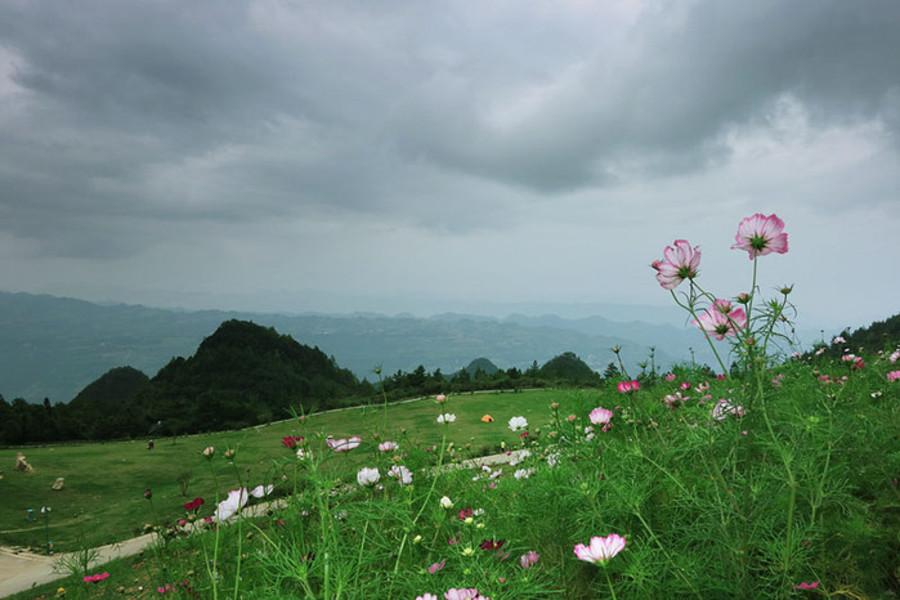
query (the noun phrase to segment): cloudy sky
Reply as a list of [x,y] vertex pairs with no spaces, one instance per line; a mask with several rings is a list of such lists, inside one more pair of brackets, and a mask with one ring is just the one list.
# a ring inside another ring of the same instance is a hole
[[739,220],[754,213],[777,213],[786,223],[791,251],[761,259],[759,281],[764,292],[793,282],[802,325],[859,326],[900,312],[897,268],[900,194],[900,5],[894,0],[751,1],[423,0],[335,1],[287,0],[3,0],[0,4],[0,289],[167,306],[293,311],[407,310],[424,315],[455,309],[489,312],[506,303],[619,303],[666,306],[672,303],[647,265],[678,237],[702,247],[701,282],[719,296],[733,296],[750,285],[751,264],[745,252],[730,250]]

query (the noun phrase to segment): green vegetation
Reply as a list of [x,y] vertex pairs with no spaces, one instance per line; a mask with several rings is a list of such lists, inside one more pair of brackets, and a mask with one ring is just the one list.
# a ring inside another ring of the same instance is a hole
[[[147,598],[164,593],[183,598],[412,598],[467,587],[495,600],[561,598],[580,600],[599,598],[888,598],[899,594],[900,456],[896,444],[896,423],[900,421],[900,381],[891,380],[893,344],[879,354],[854,350],[864,363],[814,356],[768,367],[761,389],[756,378],[705,379],[706,372],[681,367],[675,376],[624,394],[610,381],[598,388],[452,396],[443,404],[430,399],[401,404],[377,404],[248,430],[159,440],[154,451],[135,443],[28,449],[38,473],[8,473],[0,488],[0,518],[4,539],[42,542],[41,531],[23,532],[25,504],[53,506],[50,532],[59,547],[77,547],[79,527],[115,538],[156,521],[160,537],[153,552],[92,571],[111,574],[95,584],[76,578],[63,582],[67,598]],[[176,520],[189,518],[182,504],[198,495],[207,499],[198,517],[209,516],[228,490],[271,482],[281,503],[259,518],[232,517],[226,526],[180,534]],[[578,560],[573,547],[612,534],[624,536],[627,546],[602,566]],[[502,442],[520,462],[486,471],[443,466],[496,448]],[[51,493],[49,463],[71,469],[71,487]],[[347,452],[332,451],[326,436],[345,438],[361,435],[361,445]],[[360,485],[357,472],[363,467],[379,470],[378,486]],[[406,466],[414,480],[406,486],[389,475],[390,468]],[[506,428],[513,415],[528,420],[527,437]],[[187,496],[180,495],[179,473],[192,470]],[[56,592],[55,584],[17,597],[22,600]],[[531,550],[539,556],[526,570],[519,561]],[[380,453],[378,443],[390,440],[399,447]],[[208,444],[216,448],[209,462],[199,453]],[[15,452],[3,450],[0,464],[10,465]],[[608,428],[601,413],[596,406],[610,410]],[[232,460],[223,457],[228,447],[238,449]],[[437,414],[456,415],[439,426]],[[145,487],[153,490],[152,503],[142,497]],[[281,438],[288,435],[296,448],[287,448]],[[65,504],[78,493],[80,505]]]

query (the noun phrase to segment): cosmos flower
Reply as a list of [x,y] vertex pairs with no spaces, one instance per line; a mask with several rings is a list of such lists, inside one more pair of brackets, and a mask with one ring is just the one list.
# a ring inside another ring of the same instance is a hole
[[574,548],[574,552],[579,559],[587,562],[603,564],[623,550],[626,544],[626,539],[616,534],[612,534],[606,537],[602,537],[596,536],[591,538],[589,547],[579,542]]
[[611,419],[613,415],[613,412],[607,409],[601,407],[597,407],[591,411],[589,417],[591,422],[595,425],[607,424]]
[[[747,323],[747,316],[742,308],[730,309],[730,302],[725,300],[717,299],[714,304],[706,309],[698,318],[690,321],[708,335],[714,335],[717,340],[722,340],[727,335],[736,336],[736,330],[745,330]],[[730,311],[723,311],[728,307]]]
[[674,247],[670,246],[665,247],[663,260],[655,260],[650,266],[657,271],[656,277],[661,286],[668,290],[673,290],[686,279],[694,279],[698,274],[698,270],[701,254],[697,245],[692,250],[690,244],[685,240],[681,239],[674,242]]
[[528,428],[528,423],[525,417],[521,416],[513,416],[509,421],[508,426],[511,431],[518,431],[523,430]]
[[357,474],[357,480],[360,486],[371,486],[377,483],[380,479],[380,471],[376,468],[362,467]]
[[773,213],[768,216],[759,213],[744,219],[740,222],[735,238],[736,242],[730,249],[748,250],[750,261],[758,255],[763,256],[774,252],[783,254],[788,251],[788,243],[787,234],[783,233],[784,222]]

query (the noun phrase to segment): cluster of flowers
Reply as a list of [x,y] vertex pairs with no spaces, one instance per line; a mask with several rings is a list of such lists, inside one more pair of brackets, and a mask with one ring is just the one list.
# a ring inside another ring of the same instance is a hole
[[639,390],[641,386],[637,380],[633,380],[629,382],[623,381],[618,383],[617,386],[618,391],[625,393]]
[[[178,584],[178,587],[186,591],[189,595],[193,597],[197,597],[197,593],[190,584],[190,581],[186,579]],[[159,594],[175,593],[178,588],[175,587],[167,583],[163,586],[156,587]]]
[[[244,507],[248,503],[248,492],[246,488],[240,488],[242,489],[229,491],[226,499],[219,503],[215,513],[216,521],[220,523],[225,521]],[[266,486],[260,485],[252,489],[249,493],[249,495],[259,499],[263,498],[271,494],[275,487],[271,484]]]
[[850,369],[853,370],[858,370],[864,368],[865,366],[864,360],[861,357],[851,353],[852,354],[846,354],[841,357],[841,360],[844,362],[852,363]]
[[[785,254],[788,250],[787,234],[783,232],[784,222],[774,214],[767,216],[758,213],[741,221],[735,239],[736,243],[730,248],[748,251],[750,260],[772,253]],[[674,242],[674,246],[667,246],[663,253],[665,258],[651,262],[651,267],[657,272],[656,277],[662,288],[672,291],[687,279],[692,281],[698,276],[701,254],[697,245],[692,248],[688,240],[680,239]],[[730,300],[715,298],[710,306],[691,322],[709,336],[714,336],[716,340],[722,340],[726,336],[736,336],[738,332],[747,329],[747,315],[742,308],[733,306]],[[748,304],[752,298],[746,293],[742,293],[737,296],[737,303],[744,305]],[[788,293],[791,289],[786,287],[781,292]]]
[[100,573],[83,577],[84,582],[92,583],[96,583],[105,579],[111,575],[107,572],[102,572],[104,573]]

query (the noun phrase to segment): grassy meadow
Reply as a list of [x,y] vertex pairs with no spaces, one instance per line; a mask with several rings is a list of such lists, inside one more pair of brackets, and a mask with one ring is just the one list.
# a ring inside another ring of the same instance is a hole
[[[420,447],[441,444],[441,431],[435,420],[434,398],[421,401],[353,408],[314,415],[307,429],[294,419],[238,431],[156,439],[153,451],[147,451],[147,440],[0,449],[0,465],[5,477],[0,482],[0,544],[45,551],[45,525],[39,509],[50,506],[50,538],[57,552],[74,551],[86,542],[94,546],[115,542],[142,534],[144,524],[150,521],[144,491],[151,488],[155,509],[166,515],[179,514],[185,502],[199,496],[211,501],[215,490],[213,475],[199,451],[211,445],[223,453],[226,448],[236,449],[241,470],[251,486],[280,478],[283,436],[303,434],[306,429],[320,430],[338,438],[359,435],[365,440],[359,450],[344,457],[355,463],[377,451],[378,439],[392,439]],[[459,457],[500,451],[499,444],[517,442],[518,436],[507,429],[506,423],[515,413],[538,423],[550,402],[558,402],[574,410],[582,408],[597,393],[562,390],[540,390],[515,393],[480,393],[455,397],[453,403],[460,415],[446,438],[460,449]],[[16,453],[22,452],[36,472],[26,473],[14,471]],[[50,489],[58,476],[66,479],[62,492]],[[185,496],[178,481],[184,475],[190,476]],[[29,508],[35,511],[35,522],[26,521],[26,512]],[[490,413],[497,421],[485,424],[480,417]],[[226,477],[235,473],[223,470]]]
[[[529,599],[552,598],[891,598],[900,592],[900,445],[900,383],[887,377],[895,366],[882,354],[866,354],[864,367],[840,361],[790,360],[753,378],[708,379],[688,367],[624,393],[611,381],[606,388],[453,396],[440,405],[434,399],[326,413],[243,431],[158,440],[150,452],[145,441],[22,449],[36,473],[12,472],[16,448],[0,451],[5,478],[0,483],[0,535],[3,543],[43,547],[43,522],[26,522],[25,509],[51,506],[50,536],[59,551],[131,537],[149,523],[158,526],[159,541],[144,555],[75,573],[70,578],[15,598],[288,598]],[[189,518],[183,503],[202,496],[197,522],[212,513],[229,490],[271,483],[282,505],[255,519],[234,515],[221,525],[178,531],[177,520]],[[514,453],[514,464],[485,470],[439,468],[449,463],[498,450],[501,444]],[[359,448],[335,453],[325,438],[361,437]],[[282,442],[284,436],[301,436],[302,457]],[[528,427],[512,432],[508,421],[521,415]],[[185,496],[176,480],[184,473],[192,473]],[[49,490],[58,475],[67,478],[63,492]],[[389,474],[406,466],[411,482]],[[200,454],[207,445],[216,448],[210,461]],[[82,577],[100,573],[109,576],[92,583]],[[395,441],[397,448],[379,451],[383,441]]]

